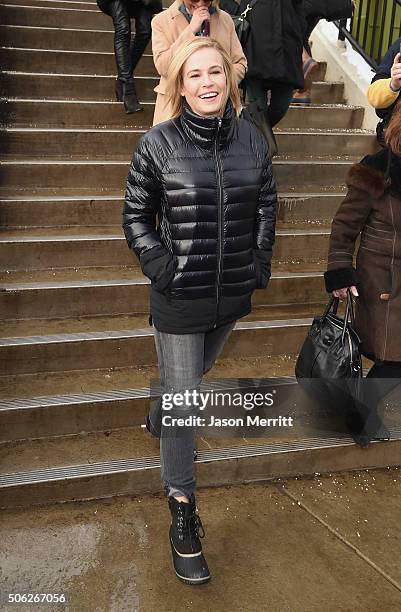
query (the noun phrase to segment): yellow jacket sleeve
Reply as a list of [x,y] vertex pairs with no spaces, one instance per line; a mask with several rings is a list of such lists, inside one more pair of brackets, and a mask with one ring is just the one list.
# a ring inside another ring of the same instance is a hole
[[379,79],[371,84],[368,89],[367,94],[368,100],[371,105],[375,108],[386,108],[392,105],[396,101],[398,97],[400,92],[394,92],[390,87],[391,77],[386,79]]

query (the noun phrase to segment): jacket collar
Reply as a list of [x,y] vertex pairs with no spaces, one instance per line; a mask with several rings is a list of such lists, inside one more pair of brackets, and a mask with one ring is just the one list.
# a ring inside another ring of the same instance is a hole
[[205,149],[211,150],[215,145],[216,140],[219,135],[220,150],[225,148],[232,137],[235,124],[235,112],[231,100],[227,102],[223,117],[219,118],[215,117],[203,117],[194,113],[184,98],[182,113],[179,119],[184,130],[189,137],[200,146]]
[[371,155],[365,157],[360,163],[353,166],[350,171],[347,180],[347,184],[368,192],[374,198],[379,198],[387,191],[397,198],[401,200],[401,158],[389,152],[388,149],[382,149],[378,153]]

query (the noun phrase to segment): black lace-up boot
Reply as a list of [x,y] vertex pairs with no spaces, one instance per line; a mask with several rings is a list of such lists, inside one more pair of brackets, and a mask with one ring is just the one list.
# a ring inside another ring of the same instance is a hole
[[172,517],[172,523],[170,527],[170,541],[172,552],[174,568],[179,579],[188,584],[193,585],[207,583],[210,579],[210,574],[207,563],[204,557],[200,540],[205,535],[201,520],[199,516],[196,512],[196,505],[194,496],[190,499],[189,503],[179,502],[173,497],[169,497],[169,506]]

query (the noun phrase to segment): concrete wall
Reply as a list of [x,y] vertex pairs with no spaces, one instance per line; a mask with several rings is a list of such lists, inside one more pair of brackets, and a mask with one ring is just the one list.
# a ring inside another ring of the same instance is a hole
[[312,35],[313,46],[312,51],[314,59],[327,62],[326,81],[344,81],[346,102],[350,105],[361,106],[365,107],[364,121],[362,127],[369,130],[374,130],[378,121],[375,111],[368,103],[366,96],[366,92],[374,73],[362,57],[353,49],[348,41],[342,42],[338,40],[338,30],[334,24],[321,20]]

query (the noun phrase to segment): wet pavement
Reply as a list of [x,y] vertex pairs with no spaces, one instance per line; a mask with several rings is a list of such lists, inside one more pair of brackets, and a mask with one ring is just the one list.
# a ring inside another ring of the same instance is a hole
[[48,506],[2,512],[0,529],[3,603],[6,593],[64,593],[69,601],[65,604],[1,604],[4,612],[30,611],[117,612],[142,612],[188,610],[203,612],[316,612],[395,612],[401,610],[401,533],[401,468],[373,470],[239,486],[199,490],[197,502],[206,533],[204,548],[213,577],[209,584],[197,587],[181,584],[173,573],[168,542],[169,516],[165,499],[161,496],[122,498]]

